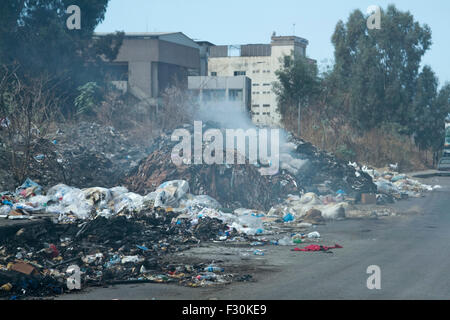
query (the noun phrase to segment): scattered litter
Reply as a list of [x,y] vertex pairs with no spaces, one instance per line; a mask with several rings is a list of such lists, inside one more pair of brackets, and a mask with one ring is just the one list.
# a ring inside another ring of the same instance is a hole
[[300,251],[307,252],[322,251],[329,252],[329,250],[339,248],[344,248],[336,243],[334,246],[326,246],[311,244],[313,245],[309,245],[303,248],[295,248],[291,250],[296,251]]

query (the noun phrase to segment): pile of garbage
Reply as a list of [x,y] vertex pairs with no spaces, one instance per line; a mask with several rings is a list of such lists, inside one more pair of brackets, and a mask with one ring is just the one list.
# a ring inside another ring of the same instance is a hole
[[0,293],[11,297],[40,296],[59,294],[68,290],[67,281],[73,274],[66,269],[75,266],[80,270],[82,286],[138,282],[176,282],[191,286],[197,286],[231,281],[235,274],[225,273],[214,275],[217,271],[210,261],[193,264],[173,264],[166,255],[184,250],[203,241],[218,241],[244,239],[234,228],[224,222],[224,216],[220,216],[220,204],[213,198],[188,194],[189,186],[186,181],[172,181],[164,183],[153,193],[143,196],[128,192],[124,187],[79,189],[60,184],[50,188],[45,196],[41,186],[28,178],[15,192],[3,192],[0,210],[4,219],[31,219],[45,213],[54,217],[53,222],[35,229],[26,227],[18,231],[14,237],[4,239],[0,246]]
[[[410,197],[422,197],[426,191],[427,192],[440,188],[438,185],[434,186],[427,185],[413,179],[405,174],[402,174],[388,169],[381,171],[366,166],[362,166],[361,170],[371,176],[376,186],[377,186],[378,200],[387,201],[397,199],[404,199]],[[358,169],[360,168],[355,164],[350,164]]]
[[[98,285],[143,282],[174,282],[189,286],[201,286],[238,281],[244,276],[232,271],[228,271],[210,261],[174,263],[170,255],[190,248],[206,241],[234,242],[243,240],[252,246],[275,245],[290,246],[318,240],[320,236],[319,232],[300,233],[270,240],[266,236],[278,237],[283,226],[308,229],[316,224],[321,224],[327,219],[338,219],[345,216],[341,203],[333,203],[344,198],[343,190],[334,197],[321,197],[309,192],[301,196],[290,195],[281,205],[274,207],[267,213],[253,209],[240,208],[233,210],[223,208],[219,201],[207,195],[192,195],[188,181],[182,180],[167,181],[145,196],[130,192],[124,187],[103,188],[99,187],[80,189],[61,184],[52,187],[46,192],[34,180],[28,179],[14,192],[1,192],[1,217],[9,219],[32,219],[44,214],[49,215],[52,221],[43,226],[22,228],[13,236],[0,240],[0,295],[16,298],[27,296],[44,296],[60,294],[70,289],[74,271],[78,270],[80,278],[78,288]],[[264,255],[264,249],[254,249],[254,255]]]
[[306,193],[300,196],[291,195],[282,203],[273,207],[269,210],[268,215],[275,215],[282,216],[284,220],[288,219],[292,219],[292,221],[302,219],[305,223],[320,224],[327,220],[336,220],[345,218],[345,212],[349,205],[349,203],[345,201],[343,193],[339,193],[335,196],[331,195],[323,196],[319,196],[314,193]]
[[[252,208],[262,210],[269,210],[272,206],[281,202],[290,194],[299,194],[305,192],[313,192],[320,195],[330,194],[342,189],[348,195],[364,192],[375,192],[376,188],[368,174],[349,165],[337,159],[332,155],[319,150],[310,144],[290,135],[282,139],[283,142],[280,147],[280,169],[277,175],[261,175],[260,171],[261,163],[250,164],[247,160],[245,164],[223,165],[215,164],[175,165],[171,158],[172,150],[176,143],[171,141],[170,135],[161,135],[154,143],[151,154],[138,165],[123,182],[130,190],[143,194],[152,191],[164,181],[182,179],[188,181],[193,193],[212,196],[228,208]],[[214,127],[214,123],[205,123],[203,131]],[[186,125],[184,129],[193,130],[192,126]]]
[[[111,127],[89,122],[82,122],[75,124],[58,124],[58,128],[53,129],[43,136],[36,137],[32,144],[31,157],[28,176],[34,181],[44,186],[51,186],[62,182],[68,185],[75,186],[80,188],[98,185],[112,187],[119,184],[120,180],[149,153],[149,149],[139,144],[132,138],[126,134],[118,131]],[[6,164],[0,168],[0,182],[3,189],[10,189],[14,187],[14,181],[11,170],[4,169],[10,167],[9,152],[0,147],[0,164]]]
[[127,174],[129,170],[138,164],[141,159],[148,155],[149,149],[142,145],[138,144],[134,138],[109,126],[106,126],[95,123],[82,122],[76,125],[61,127],[54,134],[47,136],[55,145],[56,152],[59,156],[58,158],[64,168],[65,180],[60,180],[69,185],[80,187],[85,187],[99,185],[106,187],[112,187],[117,185],[121,178]]
[[175,222],[177,214],[163,210],[149,210],[144,216],[129,219],[124,216],[117,216],[109,219],[102,217],[80,223],[62,224],[49,224],[44,227],[40,227],[38,231],[26,228],[20,230],[12,237],[0,244],[0,295],[23,297],[28,295],[41,296],[60,294],[67,291],[70,287],[67,282],[73,275],[70,270],[79,270],[80,286],[76,289],[99,285],[138,282],[173,282],[194,286],[201,285],[201,277],[207,273],[212,261],[207,261],[194,264],[190,263],[174,264],[167,255],[189,249],[191,245],[196,245],[203,239],[215,239],[226,233],[232,238],[236,233],[216,219],[204,217],[194,226],[184,221]]

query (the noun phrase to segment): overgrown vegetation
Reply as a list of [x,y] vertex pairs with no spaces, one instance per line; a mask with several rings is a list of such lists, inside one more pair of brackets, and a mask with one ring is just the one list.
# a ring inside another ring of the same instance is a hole
[[[114,60],[123,41],[123,33],[118,32],[104,37],[93,37],[94,28],[103,20],[109,0],[92,1],[88,0],[11,0],[0,2],[0,110],[2,151],[9,160],[9,168],[18,184],[28,176],[34,156],[45,157],[45,144],[42,140],[48,128],[53,122],[74,119],[92,113],[102,98],[97,89],[106,88],[108,76],[105,61]],[[65,10],[71,5],[78,5],[81,10],[81,30],[68,30],[66,22],[69,16]]]
[[[115,59],[123,39],[123,33],[117,33],[109,36],[92,38],[95,27],[103,20],[109,0],[92,1],[88,0],[11,0],[0,2],[0,65],[8,66],[14,69],[22,83],[31,83],[43,74],[48,74],[53,84],[60,84],[55,86],[56,94],[67,98],[65,103],[59,105],[60,111],[67,117],[71,117],[76,112],[73,101],[78,94],[77,88],[84,85],[88,82],[104,83],[108,76],[104,61]],[[78,5],[81,10],[81,29],[69,30],[65,24],[69,16],[65,10],[71,5]]]
[[[371,160],[376,163],[397,161],[410,166],[420,157],[425,164],[433,164],[444,144],[444,119],[450,111],[450,84],[446,84],[438,91],[438,78],[429,66],[420,67],[422,57],[431,46],[431,29],[426,25],[420,25],[409,12],[401,12],[391,4],[382,14],[381,29],[368,30],[366,23],[367,17],[359,10],[352,11],[346,23],[338,21],[332,39],[335,50],[335,63],[328,71],[318,76],[317,65],[302,57],[286,58],[277,74],[279,80],[275,90],[278,95],[279,107],[285,125],[296,131],[297,105],[301,103],[307,121],[302,121],[304,127],[310,127],[310,131],[302,132],[303,136],[313,141],[321,140],[320,145],[335,152],[346,160],[364,159]],[[417,153],[421,156],[408,157]],[[314,110],[314,117],[308,110]],[[395,155],[398,150],[401,154]]]
[[2,121],[0,129],[5,132],[6,139],[2,141],[6,148],[10,161],[10,168],[16,181],[23,181],[28,175],[33,155],[33,151],[39,146],[41,137],[45,135],[47,129],[54,119],[58,117],[59,112],[59,103],[64,101],[54,93],[57,92],[54,82],[49,76],[44,75],[24,83],[15,71],[9,71],[5,66],[0,79],[0,118]]

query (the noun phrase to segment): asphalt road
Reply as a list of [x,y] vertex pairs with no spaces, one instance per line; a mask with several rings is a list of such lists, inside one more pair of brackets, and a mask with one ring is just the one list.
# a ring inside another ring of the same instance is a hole
[[[188,288],[175,285],[159,284],[126,285],[107,288],[90,289],[81,293],[62,296],[58,299],[150,299],[225,299],[230,300],[255,299],[450,299],[450,177],[439,177],[422,180],[433,185],[438,184],[444,187],[429,194],[424,198],[414,199],[398,202],[394,207],[410,213],[395,217],[386,217],[374,219],[351,219],[333,222],[317,228],[327,244],[339,243],[345,247],[329,253],[316,252],[312,253],[292,252],[290,247],[270,246],[267,250],[266,255],[249,262],[258,266],[254,282],[236,283],[218,288]],[[366,283],[369,276],[366,272],[367,266],[376,265],[381,268],[381,289],[368,290]]]

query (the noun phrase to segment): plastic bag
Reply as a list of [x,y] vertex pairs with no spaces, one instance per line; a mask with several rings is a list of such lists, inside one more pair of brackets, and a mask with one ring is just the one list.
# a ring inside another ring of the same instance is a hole
[[109,189],[113,198],[115,198],[125,193],[127,193],[129,192],[127,188],[122,186],[118,186],[120,187],[114,187],[110,189]]
[[122,213],[125,209],[129,212],[139,212],[142,210],[143,206],[143,197],[137,194],[129,192],[121,195],[114,200],[114,212],[117,214]]
[[322,217],[326,219],[334,219],[345,218],[345,210],[344,205],[343,203],[340,203],[336,204],[332,204],[321,207]]
[[260,234],[264,233],[264,229],[263,222],[261,218],[253,215],[243,215],[238,217],[236,221],[230,226],[234,228],[238,231],[238,232],[247,234],[248,235],[253,235]]
[[189,198],[185,200],[183,198],[180,202],[180,204],[186,207],[195,207],[206,208],[217,209],[221,208],[221,204],[218,201],[211,197],[207,195],[199,195],[195,196],[189,195]]
[[307,193],[303,194],[299,202],[302,204],[308,204],[312,205],[317,204],[322,204],[318,196],[314,193],[310,192],[311,193]]
[[38,196],[30,197],[32,198],[28,199],[27,203],[31,203],[32,206],[36,208],[39,208],[46,207],[48,202],[51,199],[47,196],[39,195]]
[[65,194],[66,194],[74,189],[73,187],[70,187],[64,184],[59,184],[57,185],[52,187],[48,190],[47,195],[51,200],[56,201],[61,201]]
[[377,187],[377,191],[381,193],[389,194],[394,193],[399,193],[399,188],[390,182],[382,178],[379,178],[375,183]]
[[27,198],[32,195],[37,195],[41,194],[42,190],[42,187],[38,184],[31,180],[32,179],[27,178],[23,184],[19,187],[16,190],[16,195],[20,195],[26,198]]
[[320,236],[319,232],[315,231],[307,234],[307,238],[311,239],[315,239],[320,238]]
[[4,205],[0,207],[0,216],[7,216],[11,210],[11,207],[7,205]]
[[154,207],[178,207],[179,201],[189,190],[189,185],[187,181],[181,180],[172,180],[174,181],[169,181],[162,184],[157,188],[156,193],[156,197]]
[[94,188],[83,189],[82,191],[84,195],[85,200],[92,206],[94,206],[98,208],[106,208],[108,203],[112,198],[112,194],[110,190],[105,188],[98,187],[94,187]]
[[51,213],[59,213],[60,215],[59,220],[65,220],[67,215],[75,215],[75,217],[82,220],[87,219],[91,217],[90,212],[91,214],[92,206],[87,200],[86,202],[85,194],[79,189],[67,186],[63,184],[58,185],[53,187],[48,191],[47,195],[51,200],[59,202],[55,205],[48,207],[47,211]]

